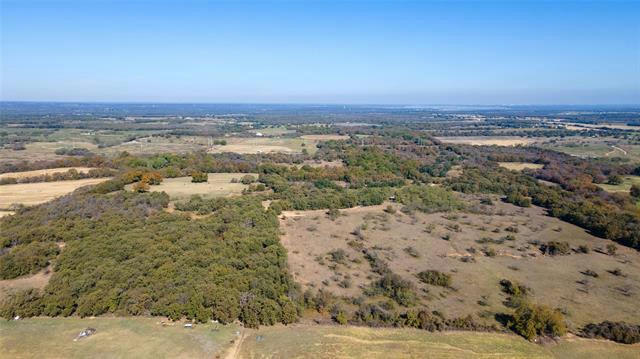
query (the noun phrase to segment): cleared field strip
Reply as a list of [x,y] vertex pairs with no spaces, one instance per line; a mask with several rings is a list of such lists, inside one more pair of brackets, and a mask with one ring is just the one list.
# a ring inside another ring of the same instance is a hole
[[57,168],[37,170],[18,172],[12,172],[0,174],[0,179],[7,178],[18,178],[16,179],[34,177],[44,175],[58,173],[63,173],[67,172],[72,169],[74,169],[80,173],[86,173],[95,168],[87,167],[68,167],[64,168]]
[[463,136],[461,137],[437,137],[435,138],[444,143],[460,144],[477,145],[489,145],[508,146],[525,145],[530,144],[536,142],[536,140],[531,138],[520,137],[498,136],[493,137],[489,136],[484,137],[480,136],[476,137],[472,136],[467,137]]
[[[164,192],[168,194],[172,200],[187,199],[193,195],[200,195],[204,197],[223,197],[241,193],[243,189],[249,187],[241,183],[231,183],[232,179],[240,180],[244,175],[253,175],[257,180],[258,174],[236,173],[210,173],[208,176],[208,182],[204,183],[195,183],[191,182],[191,177],[184,177],[164,179],[160,185],[150,186],[150,191],[159,192]],[[126,189],[131,190],[133,185],[128,185]]]
[[502,167],[510,170],[521,171],[525,169],[539,169],[544,167],[544,165],[540,164],[521,162],[499,162],[499,165]]
[[37,183],[17,184],[6,185],[0,186],[0,209],[8,208],[13,204],[33,205],[43,203],[71,192],[80,187],[96,184],[107,180],[110,178],[99,178],[95,179],[72,180],[68,181],[50,182]]

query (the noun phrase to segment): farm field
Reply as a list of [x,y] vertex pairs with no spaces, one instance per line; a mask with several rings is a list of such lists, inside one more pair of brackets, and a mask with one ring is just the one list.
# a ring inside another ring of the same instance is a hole
[[[247,174],[240,173],[208,173],[208,182],[204,183],[195,183],[191,182],[191,177],[167,178],[159,185],[150,186],[150,191],[159,192],[166,192],[172,200],[178,200],[187,199],[193,195],[200,195],[205,198],[220,197],[224,197],[236,194],[240,194],[248,186],[241,183],[231,183],[234,178],[239,179]],[[133,184],[126,186],[126,189],[131,190]],[[248,174],[258,178],[258,174]]]
[[576,157],[587,158],[617,157],[629,160],[633,163],[640,163],[640,145],[631,143],[630,142],[614,138],[600,138],[568,137],[563,139],[557,138],[558,139],[540,141],[537,145],[543,148],[566,153]]
[[536,139],[522,137],[504,136],[464,136],[460,137],[437,137],[435,138],[444,143],[478,145],[489,145],[506,146],[527,145],[536,142]]
[[26,150],[15,151],[11,149],[0,148],[0,158],[2,158],[4,163],[12,163],[26,161],[51,160],[67,158],[69,156],[59,155],[55,154],[56,149],[65,148],[72,148],[76,147],[85,148],[93,152],[97,150],[98,146],[90,142],[78,141],[58,141],[54,142],[39,142],[27,143],[25,146]]
[[602,184],[598,184],[599,187],[609,192],[629,192],[632,185],[637,184],[635,185],[640,185],[640,176],[622,176],[623,180],[623,183],[618,185]]
[[73,169],[81,173],[85,173],[89,171],[94,168],[86,167],[66,167],[62,168],[55,168],[49,169],[37,170],[18,172],[14,172],[4,173],[0,174],[0,179],[5,178],[18,178],[16,179],[32,177],[57,173],[63,173]]
[[233,137],[221,138],[227,141],[227,145],[217,145],[210,148],[208,152],[213,153],[236,152],[234,153],[249,154],[275,152],[290,153],[301,153],[304,148],[311,154],[315,153],[317,149],[316,144],[324,139],[320,138],[304,138],[302,137],[287,137],[283,138],[273,137]]
[[640,347],[620,344],[606,341],[577,338],[563,338],[557,343],[544,346],[532,343],[514,335],[494,333],[462,332],[429,332],[415,329],[375,328],[344,326],[293,325],[289,327],[280,326],[266,327],[246,332],[240,348],[240,358],[300,358],[304,357],[323,358],[595,358],[600,357],[635,358]]
[[[233,325],[221,326],[212,323],[197,325],[192,329],[187,329],[179,322],[165,326],[161,324],[163,318],[136,317],[124,318],[103,317],[83,319],[76,317],[66,318],[33,318],[16,321],[0,320],[0,358],[7,358],[146,358],[210,358],[223,355],[236,335],[237,328]],[[74,341],[79,332],[89,327],[96,328],[96,333],[89,337]]]
[[[392,215],[382,210],[387,206],[358,207],[341,211],[341,215],[334,222],[322,210],[284,212],[281,221],[281,241],[287,250],[290,270],[303,289],[324,288],[337,295],[356,297],[377,277],[362,252],[366,248],[387,262],[391,270],[414,284],[421,303],[448,316],[472,315],[488,324],[495,323],[493,314],[508,312],[503,302],[507,297],[500,291],[500,279],[515,280],[533,289],[532,301],[564,309],[569,327],[575,329],[587,323],[608,320],[640,321],[637,303],[640,286],[640,253],[629,248],[619,247],[616,256],[605,255],[602,248],[613,242],[594,237],[578,227],[546,216],[540,207],[521,208],[494,200],[494,206],[481,206],[473,196],[465,196],[464,201],[479,212],[473,214],[462,212],[406,215],[400,212],[400,205],[392,205],[397,211]],[[551,240],[567,242],[574,249],[582,244],[592,249],[588,254],[543,255],[538,246]],[[434,269],[450,274],[453,280],[450,288],[433,286],[422,283],[416,276],[417,272]],[[345,251],[344,261],[334,261],[329,253],[335,250]],[[620,268],[625,275],[616,276],[608,272]],[[589,269],[599,276],[595,279],[584,274]],[[362,239],[352,234],[360,227]],[[346,277],[351,285],[342,286]],[[503,239],[510,234],[512,239]],[[489,250],[495,254],[486,255]]]
[[4,185],[0,186],[0,209],[8,208],[13,204],[21,204],[29,206],[46,202],[71,192],[80,187],[96,184],[107,180],[110,178],[91,178],[87,179],[65,181]]
[[544,167],[544,165],[540,164],[521,162],[499,162],[498,164],[502,167],[510,170],[521,171],[525,169],[539,169]]
[[[312,357],[317,358],[553,358],[596,358],[600,357],[637,358],[638,345],[624,345],[602,340],[585,339],[569,336],[562,338],[556,343],[538,345],[511,334],[470,332],[430,332],[416,329],[374,328],[347,326],[330,326],[301,324],[268,326],[257,329],[244,329],[235,325],[199,324],[192,329],[183,328],[183,322],[169,322],[160,317],[107,317],[87,318],[70,317],[66,318],[35,318],[0,322],[0,358],[83,358],[88,357],[111,358],[131,357],[140,358],[290,358]],[[74,341],[78,333],[87,327],[96,328],[96,333],[90,337]]]

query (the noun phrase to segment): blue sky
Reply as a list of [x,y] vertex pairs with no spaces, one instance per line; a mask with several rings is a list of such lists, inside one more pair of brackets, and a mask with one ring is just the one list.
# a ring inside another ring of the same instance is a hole
[[378,1],[91,1],[1,1],[1,100],[164,102],[340,103],[389,104],[640,104],[640,1]]

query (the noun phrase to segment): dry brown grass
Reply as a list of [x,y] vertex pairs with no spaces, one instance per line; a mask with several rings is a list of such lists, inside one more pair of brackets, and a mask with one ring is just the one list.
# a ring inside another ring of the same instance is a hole
[[299,137],[301,138],[316,141],[341,140],[346,140],[350,138],[350,136],[345,135],[327,134],[325,135],[304,135]]
[[[156,192],[166,192],[172,200],[187,199],[193,195],[200,195],[207,198],[216,197],[222,197],[240,194],[248,186],[241,183],[230,183],[235,178],[239,180],[246,174],[242,173],[210,173],[208,176],[208,182],[204,183],[195,183],[191,182],[191,177],[184,177],[164,179],[160,185],[151,186],[150,190]],[[133,185],[128,185],[126,189],[130,191]],[[257,178],[258,174],[248,174]]]
[[93,168],[89,167],[67,167],[65,168],[57,168],[37,170],[18,172],[12,172],[0,174],[0,179],[5,178],[18,178],[16,179],[32,177],[43,175],[48,175],[56,173],[64,173],[72,169],[74,169],[81,173],[85,173],[89,172]]
[[510,170],[521,171],[525,169],[539,169],[544,167],[544,165],[540,164],[521,162],[499,162],[499,165],[502,167]]
[[[421,302],[433,310],[438,310],[452,316],[475,315],[483,311],[504,312],[508,310],[502,303],[506,298],[500,291],[499,281],[504,278],[519,281],[532,288],[534,301],[566,309],[568,322],[574,328],[589,322],[612,320],[640,321],[637,303],[640,293],[640,253],[619,245],[618,255],[610,256],[593,250],[598,247],[603,248],[612,242],[592,236],[580,228],[546,216],[543,209],[535,207],[524,209],[494,200],[496,205],[485,208],[486,214],[457,213],[451,217],[441,213],[405,215],[398,211],[394,214],[386,214],[380,206],[342,210],[343,215],[332,222],[323,211],[287,212],[281,222],[282,234],[281,241],[287,250],[290,269],[295,279],[305,288],[326,288],[338,295],[358,296],[377,275],[373,273],[361,250],[350,245],[355,243],[373,251],[386,260],[393,271],[415,284]],[[537,244],[529,243],[536,240],[542,243],[552,240],[567,241],[573,249],[585,244],[592,249],[590,253],[555,257],[542,255]],[[422,284],[415,276],[419,271],[433,269],[452,274],[454,290]],[[348,255],[348,260],[331,270],[328,252],[335,249],[343,249]],[[512,233],[517,239],[499,244],[492,243],[482,244],[475,242],[483,238],[499,239]],[[338,284],[347,273],[353,282],[351,288],[341,288]],[[363,240],[359,240],[350,232],[364,224]],[[485,256],[482,250],[484,246],[494,249],[497,255],[492,257]],[[598,272],[599,278],[588,277],[581,273],[588,269]],[[615,276],[607,271],[620,268],[626,276]],[[415,258],[406,252],[406,247],[411,247],[420,255]],[[468,204],[479,203],[474,197],[464,197]],[[506,232],[508,227],[518,227],[518,233]],[[476,262],[464,263],[462,257],[471,257]],[[486,306],[478,303],[485,296]],[[577,283],[587,279],[587,285]]]
[[8,294],[12,292],[31,288],[42,289],[46,286],[53,273],[51,267],[46,268],[48,269],[43,270],[36,274],[28,276],[24,276],[16,279],[0,280],[0,302]]
[[33,205],[43,203],[51,200],[71,192],[80,187],[96,184],[108,180],[109,178],[86,179],[65,181],[35,183],[4,185],[0,187],[0,209],[8,208],[13,204]]
[[525,145],[533,143],[537,140],[523,137],[497,136],[480,136],[476,137],[472,136],[463,136],[461,137],[435,137],[439,140],[444,143],[462,144],[477,145],[489,145],[508,146]]

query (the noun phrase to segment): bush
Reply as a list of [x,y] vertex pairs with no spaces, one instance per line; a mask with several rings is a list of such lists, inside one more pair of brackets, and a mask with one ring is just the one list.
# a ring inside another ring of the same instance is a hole
[[192,179],[192,183],[199,183],[208,182],[208,174],[203,172],[197,171],[195,171],[191,173]]
[[451,275],[449,274],[443,273],[436,270],[428,270],[426,271],[418,272],[417,276],[421,281],[427,284],[436,286],[449,287],[451,286]]
[[402,306],[409,306],[414,304],[416,300],[416,295],[414,291],[414,287],[412,283],[401,278],[399,275],[391,273],[387,273],[380,279],[372,284],[370,289],[366,294],[373,295],[377,295],[379,294],[384,295],[392,299]]
[[630,189],[630,194],[632,197],[637,199],[640,198],[640,185],[636,184],[633,184]]
[[607,253],[610,255],[615,255],[617,251],[617,246],[614,244],[608,244],[606,247]]
[[49,263],[50,259],[54,258],[59,252],[58,246],[54,243],[50,242],[33,242],[25,245],[17,246],[6,254],[0,256],[0,279],[10,279],[29,274],[34,273],[41,269],[45,268]]
[[244,175],[240,180],[241,183],[247,185],[248,185],[255,182],[256,180],[256,178],[254,176],[250,175]]
[[513,320],[509,326],[517,333],[530,340],[532,340],[539,336],[543,335],[556,337],[564,335],[567,331],[563,316],[561,312],[544,305],[537,305],[528,303],[524,303],[518,307],[513,316]]
[[571,252],[571,248],[567,242],[551,241],[543,245],[539,248],[543,254],[552,255],[550,256],[559,255],[569,255]]
[[608,184],[613,185],[619,185],[623,183],[623,179],[621,176],[617,175],[610,175],[607,180]]
[[590,338],[602,338],[625,344],[631,344],[640,343],[640,325],[634,325],[623,322],[615,322],[605,321],[598,324],[594,323],[589,324],[584,327],[581,332],[582,336]]

